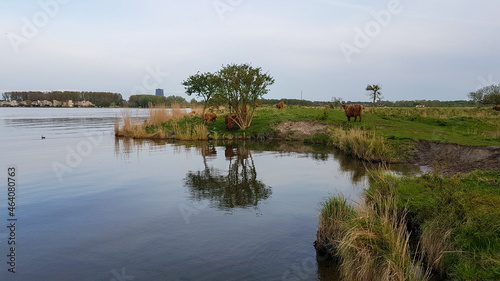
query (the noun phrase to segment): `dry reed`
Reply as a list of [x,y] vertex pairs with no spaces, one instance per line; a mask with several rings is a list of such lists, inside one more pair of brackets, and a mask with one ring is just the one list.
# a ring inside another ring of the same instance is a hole
[[430,223],[423,226],[422,234],[420,238],[420,244],[428,266],[443,275],[445,271],[444,265],[442,259],[446,251],[450,249],[449,241],[452,231],[451,229],[445,229],[441,226],[434,222],[435,223]]
[[[131,119],[129,111],[122,112],[123,127],[119,128],[119,121],[115,119],[115,124],[114,128],[116,136],[124,136],[136,138],[167,139],[168,138],[186,140],[191,140],[195,139],[199,140],[203,139],[207,139],[208,131],[206,127],[202,124],[196,124],[192,127],[188,124],[184,123],[180,124],[182,119],[190,114],[178,104],[172,104],[171,108],[163,105],[151,106],[149,108],[149,119],[141,123],[134,124]],[[161,125],[166,122],[170,122],[173,126],[173,130],[167,132],[165,128]],[[153,132],[148,133],[146,129],[152,126],[154,127]]]
[[339,128],[333,128],[330,135],[333,141],[333,145],[345,152],[361,159],[372,161],[390,161],[389,157],[390,151],[388,147],[386,147],[383,137],[379,137],[374,134],[358,128],[354,128],[347,130]]
[[186,110],[181,108],[180,104],[175,103],[170,106],[172,107],[167,107],[163,105],[150,106],[149,108],[150,118],[148,122],[149,125],[160,124],[167,121],[173,120],[180,119],[184,117],[188,114]]
[[340,241],[338,247],[341,258],[342,256],[341,273],[345,280],[392,280],[396,281],[411,280],[429,280],[429,272],[424,270],[422,264],[413,257],[410,251],[409,240],[410,236],[406,229],[406,211],[398,210],[395,198],[387,198],[377,197],[378,201],[374,204],[361,203],[355,210],[356,216],[348,222],[349,227]]

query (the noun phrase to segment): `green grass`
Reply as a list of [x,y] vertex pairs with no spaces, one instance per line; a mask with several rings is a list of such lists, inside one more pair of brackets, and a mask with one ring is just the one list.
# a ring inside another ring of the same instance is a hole
[[370,188],[367,192],[367,197],[380,192],[398,197],[398,204],[401,208],[406,207],[409,213],[408,224],[413,230],[414,235],[418,236],[422,250],[427,259],[427,264],[432,266],[436,271],[443,273],[453,280],[500,280],[500,171],[476,171],[461,177],[443,177],[436,172],[417,177],[409,177],[397,178],[385,175],[376,175],[372,178]]
[[340,196],[335,196],[322,203],[316,243],[318,248],[338,256],[341,270],[344,280],[389,280],[382,278],[390,272],[396,280],[425,280],[431,272],[438,280],[500,280],[500,171],[475,171],[466,175],[451,177],[444,177],[435,172],[416,177],[397,177],[384,170],[371,170],[370,175],[370,187],[364,193],[360,204],[355,208],[346,206],[346,201]]
[[377,108],[371,110],[373,113],[367,115],[364,120],[366,128],[374,131],[379,135],[392,139],[427,140],[457,143],[467,145],[500,145],[500,113],[487,108],[427,108],[423,109],[393,108]]
[[315,244],[319,256],[325,256],[324,252],[336,257],[336,261],[340,263],[340,273],[343,280],[428,280],[428,272],[421,270],[422,264],[410,250],[410,234],[407,230],[405,222],[406,211],[397,207],[395,198],[379,196],[370,201],[363,201],[355,208],[348,204],[345,198],[340,195],[329,198],[321,204],[322,208],[319,218],[319,225]]
[[[362,122],[347,122],[344,112],[339,109],[310,108],[302,107],[286,107],[281,111],[271,107],[262,107],[257,109],[256,113],[251,126],[246,132],[257,132],[267,127],[271,127],[280,122],[294,120],[310,120],[325,123],[340,124],[349,127],[358,127],[368,131],[373,131],[376,135],[385,137],[391,143],[402,143],[413,140],[428,140],[449,142],[467,145],[500,145],[500,113],[489,108],[385,108],[370,108],[365,110],[362,117]],[[226,130],[222,117],[213,128],[220,131]]]

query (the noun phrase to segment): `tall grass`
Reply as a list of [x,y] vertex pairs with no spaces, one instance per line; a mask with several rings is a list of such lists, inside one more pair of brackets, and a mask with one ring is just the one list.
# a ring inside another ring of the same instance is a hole
[[187,126],[184,124],[180,124],[179,122],[175,122],[173,125],[173,132],[176,132],[175,133],[172,137],[176,139],[183,140],[206,140],[207,138],[208,132],[209,134],[207,127],[203,124],[196,124],[193,126]]
[[117,118],[115,120],[114,130],[116,136],[120,136],[139,137],[143,136],[146,133],[144,124],[134,124],[130,115],[130,111],[125,110],[123,111],[122,112],[122,119],[123,123],[122,128],[119,128],[119,122]]
[[365,131],[360,128],[352,128],[347,130],[340,128],[332,128],[330,134],[333,145],[346,153],[365,160],[372,161],[390,161],[392,160],[390,156],[392,153],[390,149],[386,145],[383,137],[376,136],[374,133]]
[[339,244],[339,252],[342,258],[341,270],[345,280],[429,280],[429,273],[423,269],[422,265],[410,252],[409,240],[410,236],[406,229],[406,211],[399,211],[394,199],[378,197],[377,205],[385,208],[378,208],[371,204],[361,204],[356,210],[357,216],[349,223],[350,228]]
[[150,105],[149,110],[150,118],[148,122],[150,124],[159,124],[166,121],[180,119],[188,115],[187,111],[181,107],[179,103],[173,103],[169,108],[164,105],[158,105],[154,106]]
[[396,200],[392,197],[387,198],[380,196],[372,198],[371,204],[364,200],[355,208],[349,205],[342,196],[335,196],[322,203],[322,209],[319,218],[320,222],[315,243],[317,249],[324,252],[338,257],[340,261],[340,269],[343,280],[351,281],[358,280],[428,280],[430,275],[421,263],[410,250],[410,236],[406,227],[406,211],[400,209],[397,205]]
[[364,194],[369,205],[382,215],[385,207],[379,207],[380,198],[397,198],[397,204],[400,208],[407,207],[411,215],[407,220],[408,227],[413,231],[412,241],[419,244],[419,249],[413,249],[423,261],[429,271],[450,278],[449,280],[500,280],[500,208],[500,190],[499,186],[500,176],[499,171],[476,171],[466,175],[444,176],[435,171],[418,177],[397,177],[382,171],[370,172],[370,187]]
[[426,264],[433,270],[437,271],[440,275],[444,275],[445,271],[445,267],[443,262],[444,254],[451,248],[450,241],[450,237],[452,233],[452,229],[439,223],[438,221],[434,221],[426,224],[422,227],[422,233],[420,237],[420,244],[422,249],[422,253],[426,260]]
[[376,114],[382,114],[402,116],[408,116],[406,117],[416,116],[434,118],[469,117],[479,119],[499,117],[500,113],[493,110],[489,107],[475,108],[477,107],[437,107],[415,108],[406,108],[402,107],[386,108],[379,107],[377,108],[370,108],[370,112]]
[[336,258],[338,255],[338,244],[348,228],[345,224],[352,219],[355,214],[354,208],[348,203],[346,198],[341,195],[329,197],[326,201],[321,203],[321,212],[319,218],[319,225],[316,237],[315,245],[320,255],[326,259]]
[[[123,126],[119,129],[119,121],[115,120],[115,124],[114,128],[116,136],[124,136],[136,138],[164,139],[197,140],[203,140],[207,139],[208,131],[205,125],[201,124],[201,122],[192,124],[186,121],[195,118],[178,104],[172,104],[170,108],[163,105],[151,106],[149,108],[149,119],[141,123],[134,124],[131,119],[130,114],[127,110],[122,113]],[[166,128],[171,126],[172,130]]]

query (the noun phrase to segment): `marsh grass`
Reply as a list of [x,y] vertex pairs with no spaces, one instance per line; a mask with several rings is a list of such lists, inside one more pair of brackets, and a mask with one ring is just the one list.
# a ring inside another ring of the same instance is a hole
[[410,246],[410,236],[406,227],[406,210],[398,207],[396,201],[393,197],[386,198],[382,196],[373,197],[370,203],[363,200],[355,207],[350,206],[344,197],[340,196],[328,198],[323,204],[319,218],[319,226],[315,244],[320,256],[327,254],[337,257],[340,264],[340,269],[343,280],[428,280],[430,275],[421,263],[411,251]]
[[444,176],[435,171],[418,177],[396,177],[387,173],[376,171],[370,174],[370,187],[365,194],[368,202],[377,201],[372,199],[380,195],[384,197],[391,196],[397,199],[397,205],[401,208],[406,207],[411,215],[407,220],[407,226],[414,231],[412,241],[418,241],[420,250],[412,250],[419,253],[427,268],[443,278],[448,278],[452,280],[500,280],[500,208],[500,171],[477,171],[464,175]]
[[375,114],[385,114],[390,115],[412,117],[441,118],[466,117],[480,119],[486,119],[500,116],[500,114],[496,112],[489,107],[483,107],[479,108],[473,107],[436,107],[416,108],[394,107],[385,108],[381,107],[377,107],[375,108],[370,108],[370,113]]
[[158,105],[154,106],[150,105],[149,108],[150,119],[148,120],[148,124],[153,125],[162,123],[171,120],[176,120],[184,117],[189,114],[185,109],[181,108],[180,104],[175,103],[168,107],[164,105]]
[[443,258],[446,252],[450,250],[452,246],[450,244],[450,238],[452,230],[447,227],[440,224],[439,221],[434,221],[423,225],[422,229],[422,233],[420,237],[420,243],[422,250],[422,255],[425,257],[426,263],[431,269],[438,272],[441,276],[445,274],[446,269],[444,265]]
[[178,104],[172,104],[171,108],[163,105],[149,107],[149,119],[141,123],[133,123],[129,111],[122,111],[122,128],[119,127],[119,120],[115,119],[114,131],[116,136],[122,136],[135,138],[139,139],[143,138],[156,139],[169,139],[192,140],[206,140],[209,133],[205,125],[201,124],[199,117],[189,113]]
[[119,126],[120,121],[116,117],[115,120],[114,127],[115,135],[118,136],[122,136],[135,137],[133,138],[144,136],[146,133],[145,128],[145,124],[143,123],[134,123],[132,120],[132,116],[131,118],[130,113],[128,110],[124,110],[123,112],[122,110],[122,122],[123,124],[121,128]]
[[376,136],[373,132],[369,132],[360,128],[343,129],[335,127],[331,129],[330,136],[332,140],[332,144],[336,147],[348,154],[350,154],[358,158],[370,161],[380,161],[389,162],[393,161],[390,156],[394,154],[387,145],[383,137]]
[[338,247],[339,242],[345,234],[347,229],[346,223],[354,217],[355,213],[354,209],[347,201],[347,199],[340,194],[340,195],[330,197],[325,201],[321,203],[321,210],[319,218],[319,225],[316,237],[315,245],[321,256],[327,259],[334,259],[339,256]]
[[339,243],[339,252],[342,258],[341,270],[344,280],[429,280],[429,273],[423,267],[420,261],[411,253],[409,240],[410,236],[406,228],[406,211],[399,209],[394,198],[386,198],[378,197],[376,204],[361,203],[356,210],[356,216],[348,223],[350,227]]
[[500,207],[500,171],[476,171],[462,176],[444,176],[435,171],[416,177],[398,177],[381,168],[369,172],[370,187],[363,193],[363,197],[355,207],[349,207],[345,199],[337,196],[322,203],[316,244],[318,249],[322,249],[338,256],[343,280],[428,280],[431,274],[438,276],[439,280],[500,280]]

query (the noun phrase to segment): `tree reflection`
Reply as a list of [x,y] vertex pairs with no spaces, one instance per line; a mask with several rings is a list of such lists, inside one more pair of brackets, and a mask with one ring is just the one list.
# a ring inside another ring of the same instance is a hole
[[243,146],[234,147],[228,144],[225,148],[225,157],[229,164],[228,172],[208,166],[207,158],[216,156],[215,147],[204,147],[201,149],[205,167],[203,171],[188,172],[185,179],[185,186],[189,187],[189,192],[192,199],[200,201],[208,199],[213,207],[224,210],[231,210],[235,208],[240,208],[257,207],[260,202],[270,197],[272,193],[271,187],[266,186],[263,182],[257,179],[257,174],[254,162],[250,151]]

